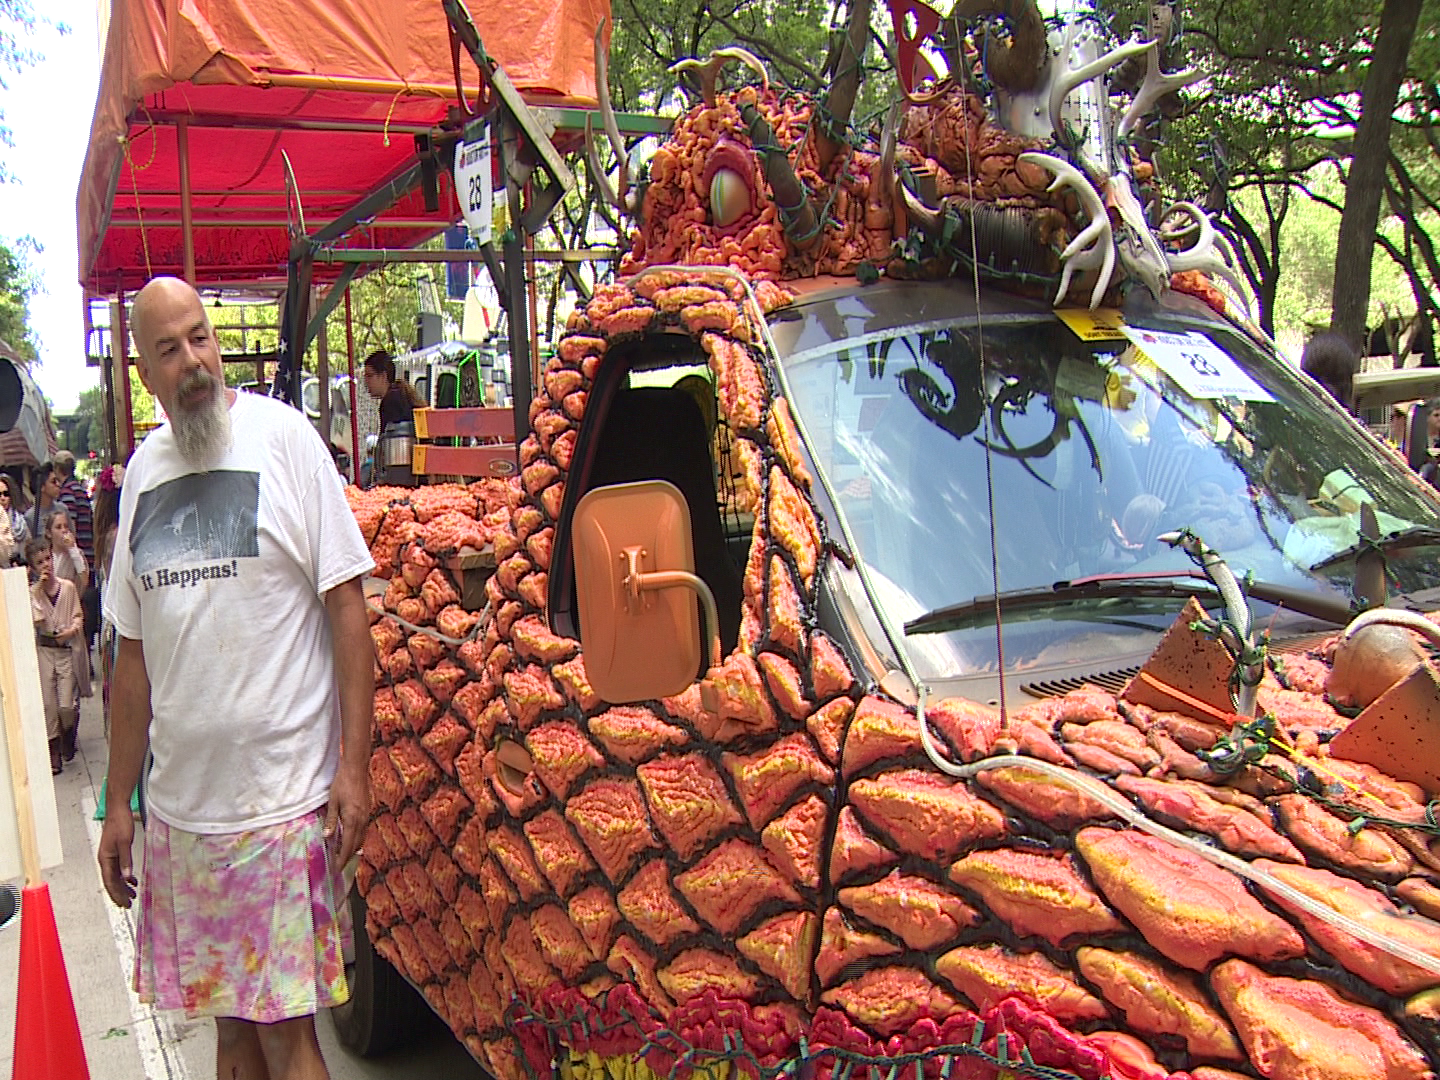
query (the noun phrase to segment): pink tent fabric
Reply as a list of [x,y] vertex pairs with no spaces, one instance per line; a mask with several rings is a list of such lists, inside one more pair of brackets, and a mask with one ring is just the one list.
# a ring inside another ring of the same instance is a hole
[[[236,285],[283,280],[289,245],[282,150],[291,160],[309,230],[327,222],[407,164],[414,152],[414,134],[439,122],[456,100],[447,26],[440,0],[121,0],[114,0],[97,103],[77,200],[80,282],[99,295],[137,287],[153,274],[181,274],[179,117],[187,116],[197,284]],[[531,102],[594,103],[593,37],[609,12],[609,0],[467,0],[485,47]],[[440,212],[426,212],[419,192],[412,193],[346,242],[365,247],[410,247],[435,233],[459,214],[449,179],[442,175]],[[462,52],[460,68],[472,101],[479,85],[474,65]],[[317,265],[320,278],[337,271]]]

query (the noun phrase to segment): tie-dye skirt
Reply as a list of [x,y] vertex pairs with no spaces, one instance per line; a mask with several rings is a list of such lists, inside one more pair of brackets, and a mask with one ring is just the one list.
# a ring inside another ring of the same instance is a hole
[[235,834],[196,834],[170,827],[152,817],[145,837],[134,986],[141,1000],[163,1009],[183,1009],[188,1016],[220,1016],[267,1024],[307,1015],[349,1000],[343,957],[351,942],[343,874],[331,865],[323,834],[323,811],[312,812],[291,821]]

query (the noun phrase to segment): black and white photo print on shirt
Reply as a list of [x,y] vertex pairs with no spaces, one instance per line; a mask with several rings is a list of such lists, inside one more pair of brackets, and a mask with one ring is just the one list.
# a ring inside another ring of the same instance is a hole
[[237,559],[258,557],[259,473],[251,471],[221,470],[183,475],[138,495],[130,539],[133,572],[145,590],[172,585],[184,588],[199,581],[235,577],[238,573]]

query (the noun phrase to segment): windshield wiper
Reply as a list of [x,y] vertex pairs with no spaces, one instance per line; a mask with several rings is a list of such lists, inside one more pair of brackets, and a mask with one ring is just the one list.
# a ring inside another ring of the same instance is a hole
[[[1052,585],[1001,593],[997,602],[1002,617],[1009,612],[1091,600],[1148,598],[1181,599],[1196,596],[1213,597],[1218,603],[1220,594],[1205,575],[1195,570],[1144,574],[1113,574],[1059,581]],[[1245,585],[1246,596],[1337,625],[1346,625],[1354,615],[1347,599],[1329,597],[1300,588],[1253,580]],[[909,635],[949,632],[969,625],[985,615],[993,616],[997,607],[996,595],[978,596],[967,602],[937,608],[905,623],[903,631]]]
[[1321,560],[1309,567],[1310,572],[1316,572],[1353,560],[1365,551],[1376,550],[1386,555],[1415,547],[1440,545],[1440,529],[1421,525],[1405,528],[1376,539],[1363,538],[1356,543]]

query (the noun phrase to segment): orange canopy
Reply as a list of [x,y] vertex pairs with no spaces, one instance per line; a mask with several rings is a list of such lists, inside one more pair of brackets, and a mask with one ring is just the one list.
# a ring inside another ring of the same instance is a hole
[[[137,287],[154,274],[182,274],[181,145],[187,143],[197,285],[235,285],[284,280],[289,246],[283,150],[293,166],[308,230],[313,232],[412,162],[415,134],[429,131],[456,101],[446,17],[438,0],[113,0],[97,103],[77,199],[80,283],[102,295]],[[593,38],[610,0],[468,0],[486,50],[531,102],[594,103]],[[415,190],[346,239],[359,247],[409,247],[432,235],[459,215],[449,179],[442,171],[440,209],[427,213],[421,193]],[[460,68],[471,100],[479,87],[476,68],[462,49]]]

